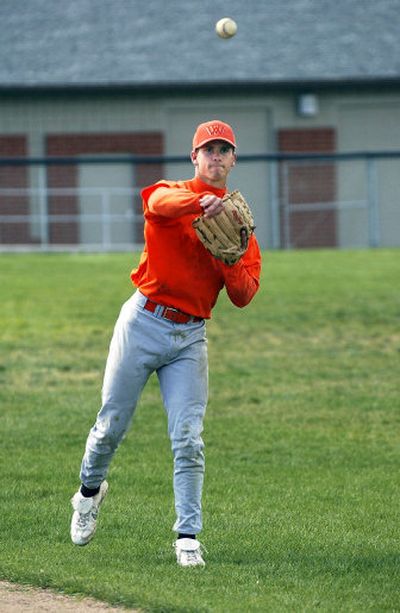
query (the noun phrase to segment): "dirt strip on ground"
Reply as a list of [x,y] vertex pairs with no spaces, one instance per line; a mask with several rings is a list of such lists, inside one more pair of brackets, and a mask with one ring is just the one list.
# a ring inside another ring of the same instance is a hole
[[139,613],[139,610],[114,607],[91,598],[83,598],[68,596],[54,592],[48,589],[42,589],[19,585],[4,581],[0,581],[0,609],[1,613],[18,613],[28,611],[31,613],[41,612],[52,613],[61,613],[69,611],[73,611],[76,613],[94,613],[98,612],[111,613],[122,613],[127,611]]

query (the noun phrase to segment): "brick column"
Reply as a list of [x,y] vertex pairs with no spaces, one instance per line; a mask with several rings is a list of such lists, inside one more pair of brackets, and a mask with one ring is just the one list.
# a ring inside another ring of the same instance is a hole
[[[21,215],[25,216],[27,220],[16,222],[10,222],[6,221],[0,222],[0,243],[5,244],[23,244],[32,243],[30,231],[29,217],[30,213],[29,206],[29,197],[25,194],[12,195],[0,194],[0,215],[4,216]],[[21,166],[0,166],[0,188],[7,189],[26,189],[28,186],[28,168],[25,164]],[[27,138],[23,135],[4,135],[0,137],[0,157],[13,157],[24,158],[27,154]]]
[[[286,204],[293,206],[304,204],[328,203],[336,201],[336,168],[334,163],[328,161],[315,163],[312,161],[298,162],[282,162],[280,170],[280,188],[281,202],[284,194],[288,201]],[[289,236],[285,236],[285,222],[281,218],[282,238],[282,245],[289,245],[294,248],[319,247],[331,247],[337,245],[337,223],[335,210],[315,210],[309,211],[290,211],[289,216]],[[336,134],[334,128],[322,128],[298,129],[282,129],[278,131],[278,150],[282,153],[334,153],[336,149]],[[282,173],[284,164],[288,164],[286,173]]]

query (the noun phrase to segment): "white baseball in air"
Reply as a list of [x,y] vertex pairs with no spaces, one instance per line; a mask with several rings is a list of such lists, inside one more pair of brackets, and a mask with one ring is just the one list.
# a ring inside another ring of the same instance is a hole
[[228,17],[226,17],[219,20],[216,24],[215,29],[217,34],[222,38],[230,38],[236,34],[237,30],[237,25],[235,21]]

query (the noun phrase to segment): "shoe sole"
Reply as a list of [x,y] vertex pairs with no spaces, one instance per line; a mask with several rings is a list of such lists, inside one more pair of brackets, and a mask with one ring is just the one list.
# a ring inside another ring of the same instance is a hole
[[179,561],[178,564],[181,568],[203,568],[205,567],[205,563],[193,564],[187,565],[181,564]]

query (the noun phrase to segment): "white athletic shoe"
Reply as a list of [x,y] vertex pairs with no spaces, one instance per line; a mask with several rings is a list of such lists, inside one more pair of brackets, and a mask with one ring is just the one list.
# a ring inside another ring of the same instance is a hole
[[80,491],[76,492],[71,501],[74,511],[71,524],[71,538],[73,543],[77,545],[86,545],[94,535],[96,528],[96,524],[99,508],[107,493],[108,487],[107,481],[103,481],[100,487],[100,491],[93,497],[84,497]]
[[204,567],[205,563],[202,557],[201,545],[199,541],[195,539],[189,538],[182,538],[176,540],[174,544],[176,553],[177,559],[178,564],[183,567],[200,566]]

